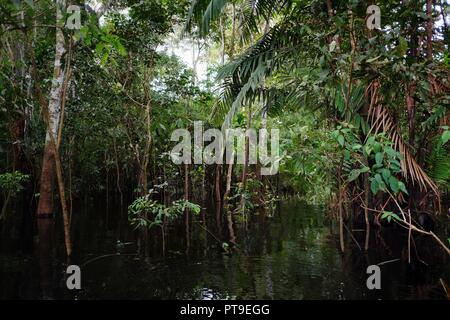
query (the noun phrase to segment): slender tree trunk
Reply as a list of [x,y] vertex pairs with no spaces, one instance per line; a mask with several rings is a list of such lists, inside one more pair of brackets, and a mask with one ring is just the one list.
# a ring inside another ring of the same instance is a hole
[[[185,223],[186,243],[186,251],[188,251],[190,247],[190,222],[189,211],[186,207],[185,212]],[[184,173],[185,171],[184,178],[184,199],[189,202],[189,164],[185,164],[184,167]]]
[[365,205],[364,211],[366,228],[365,246],[365,250],[366,252],[369,248],[370,231],[369,214],[369,194],[370,190],[369,185],[369,178],[368,173],[365,173],[363,179],[364,177],[364,185]]
[[39,196],[38,207],[37,211],[38,217],[45,217],[43,216],[51,217],[53,214],[53,184],[55,172],[54,168],[55,160],[55,156],[53,148],[50,144],[46,143],[44,151],[42,166],[40,182]]
[[206,171],[207,169],[205,164],[203,162],[202,167],[202,202],[201,200],[202,206],[201,211],[202,221],[205,226],[206,226],[206,209],[207,205],[206,202],[207,198],[206,191]]
[[219,22],[221,38],[221,64],[224,65],[225,61],[225,33],[223,25],[222,17],[220,17]]
[[146,133],[147,135],[144,148],[142,158],[141,175],[141,186],[143,194],[148,194],[148,167],[150,160],[150,153],[152,142],[151,124],[152,118],[152,106],[150,88],[150,83],[149,85],[150,77],[150,72],[149,68],[146,68],[144,78],[144,96],[146,103],[145,107],[146,129]]
[[52,200],[53,194],[53,184],[55,172],[55,156],[54,151],[51,145],[51,139],[50,135],[53,135],[53,139],[57,142],[57,136],[59,124],[61,108],[61,100],[65,73],[62,66],[62,58],[66,51],[65,46],[65,41],[63,33],[61,29],[61,22],[62,16],[61,9],[65,7],[65,0],[57,0],[57,13],[58,27],[56,30],[56,42],[54,64],[53,78],[48,106],[49,129],[46,136],[40,183],[40,194],[37,212],[38,216],[51,216],[53,213],[53,204]]
[[113,145],[115,157],[116,175],[116,183],[117,189],[119,193],[120,199],[120,206],[122,209],[123,205],[123,194],[121,189],[120,180],[120,169],[118,159],[118,154],[117,149],[115,136],[113,136]]
[[227,222],[230,239],[230,243],[236,244],[236,239],[233,226],[232,212],[229,210],[227,210]]
[[73,205],[73,201],[72,184],[73,186],[72,179],[72,168],[73,164],[72,155],[73,150],[72,152],[74,138],[72,137],[71,141],[70,141],[69,164],[69,168],[68,172],[69,178],[69,219],[70,225],[72,225],[71,223],[72,221]]
[[218,203],[219,207],[221,204],[221,192],[220,188],[221,180],[221,166],[220,164],[216,164],[215,183],[215,187],[216,203]]
[[427,0],[426,4],[427,22],[427,27],[426,25],[427,33],[427,59],[431,61],[433,58],[432,54],[433,54],[432,42],[433,34],[433,23],[432,10],[432,6],[433,0]]
[[226,190],[224,196],[224,209],[227,215],[227,221],[229,234],[231,243],[236,243],[236,240],[233,225],[232,212],[229,207],[229,198],[231,189],[231,185],[233,168],[234,156],[234,152],[233,152],[231,157],[231,161],[228,165],[227,173],[226,186]]
[[[58,150],[61,139],[61,113],[64,107],[65,91],[67,87],[67,79],[69,75],[62,66],[62,58],[66,51],[65,46],[65,40],[62,28],[64,25],[62,12],[65,8],[66,3],[65,0],[57,0],[57,18],[56,41],[53,79],[50,94],[50,99],[48,105],[43,96],[38,80],[35,61],[33,55],[33,72],[36,89],[46,124],[47,128],[40,184],[40,195],[37,213],[39,218],[51,217],[53,214],[53,204],[52,200],[53,192],[53,182],[56,168],[56,174],[58,181],[58,186],[63,215],[64,231],[67,257],[71,257],[72,247],[70,236],[70,232],[69,217],[65,195],[61,164]],[[41,233],[40,238],[45,237]],[[70,62],[70,56],[67,60]]]
[[415,114],[416,106],[414,98],[414,96],[416,89],[416,84],[414,83],[409,83],[406,87],[406,102],[408,118],[409,140],[409,145],[413,148],[414,148],[415,136]]
[[[245,196],[247,180],[247,176],[249,161],[249,138],[245,137],[244,163],[241,181],[242,188],[242,192],[241,201],[239,208],[239,211],[242,212],[245,210]],[[251,108],[249,106],[248,116],[248,120],[247,129],[251,128],[252,116]]]
[[[446,0],[440,0],[440,6],[439,4],[441,16],[443,23],[443,32],[441,32],[445,35],[448,35],[449,29],[446,19],[446,14],[444,10],[445,6],[449,4],[446,3]],[[447,51],[450,50],[450,39],[447,38],[449,37],[444,36],[444,45],[448,46],[447,47]]]
[[[259,201],[261,205],[264,205],[265,201],[265,193],[264,178],[262,174],[261,173],[261,164],[259,160],[257,160],[256,171],[256,175],[257,179],[261,182],[261,186],[259,188],[260,192],[259,193]],[[261,119],[261,129],[266,130],[267,130],[267,109],[264,108],[262,112]]]
[[[415,125],[414,127],[415,119],[415,115],[416,107],[414,97],[416,90],[416,85],[414,81],[410,81],[406,86],[405,90],[406,92],[406,105],[408,118],[409,144],[411,148],[414,148],[415,134]],[[418,31],[418,25],[417,18],[414,16],[412,19],[410,29],[410,41],[409,45],[410,47],[409,56],[413,61],[417,61],[418,53],[420,45],[419,46]],[[416,8],[419,9],[418,5],[416,4]]]
[[345,249],[344,236],[344,228],[343,211],[342,196],[343,190],[340,189],[339,192],[338,210],[339,212],[339,226],[340,246],[341,250],[343,253]]
[[232,4],[232,32],[230,41],[231,45],[230,52],[230,58],[231,60],[234,56],[235,48],[236,30],[236,6],[234,2]]
[[63,181],[62,168],[59,153],[55,143],[53,143],[55,147],[55,162],[56,170],[58,185],[60,200],[62,208],[63,218],[63,222],[65,238],[65,243],[67,256],[70,258],[72,251],[72,245],[70,231],[70,222],[66,199],[65,196],[64,179]]
[[[105,150],[104,157],[104,163],[106,170],[105,169],[106,181],[106,220],[105,225],[106,223],[106,228],[108,228],[109,212],[109,177],[108,158],[107,153]],[[70,172],[70,167],[69,170]]]
[[342,157],[341,162],[341,163],[339,167],[337,176],[338,180],[338,207],[339,229],[339,236],[341,252],[344,252],[345,248],[344,237],[344,227],[343,206],[342,202],[343,198],[343,192],[345,192],[344,186],[342,185],[341,180],[342,167],[344,159]]
[[326,0],[327,8],[328,16],[331,18],[334,14],[332,4],[332,0]]
[[229,199],[230,195],[232,178],[234,158],[234,152],[233,152],[231,157],[231,161],[228,165],[227,173],[226,186],[226,190],[224,196],[224,209],[228,211],[229,209]]

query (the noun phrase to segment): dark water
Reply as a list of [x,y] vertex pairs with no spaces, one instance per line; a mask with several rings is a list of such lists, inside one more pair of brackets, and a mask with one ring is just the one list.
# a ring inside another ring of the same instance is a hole
[[[247,223],[239,222],[235,225],[238,247],[232,250],[224,249],[222,243],[227,241],[228,230],[225,222],[217,224],[213,210],[208,214],[206,227],[196,220],[192,225],[190,247],[187,252],[184,227],[171,228],[167,235],[165,256],[162,255],[162,245],[157,228],[151,235],[146,249],[136,239],[136,233],[124,223],[114,225],[112,215],[103,215],[102,219],[94,219],[101,209],[93,209],[80,213],[74,225],[75,259],[71,262],[82,266],[82,290],[76,292],[65,289],[65,262],[56,257],[63,256],[62,248],[57,246],[37,251],[32,255],[0,254],[0,298],[38,299],[45,298],[68,299],[288,299],[446,299],[441,280],[450,285],[450,260],[429,238],[416,237],[412,251],[412,263],[408,264],[405,238],[399,234],[399,230],[388,228],[382,232],[373,231],[370,244],[372,248],[367,254],[360,251],[355,242],[364,243],[364,232],[354,230],[355,238],[346,237],[347,248],[344,254],[340,253],[338,236],[332,223],[322,209],[291,200],[282,202],[276,211],[268,215],[253,214]],[[381,290],[368,290],[366,286],[366,266],[381,263]],[[53,243],[63,244],[62,235],[58,233],[52,239]],[[445,234],[449,221],[445,221],[440,232]],[[63,229],[57,222],[56,229]],[[138,251],[148,253],[136,255]]]

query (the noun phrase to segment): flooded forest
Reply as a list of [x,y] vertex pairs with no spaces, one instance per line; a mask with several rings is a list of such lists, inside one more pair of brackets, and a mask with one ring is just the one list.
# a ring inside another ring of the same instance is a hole
[[281,300],[371,300],[450,299],[450,2],[446,0],[91,0],[0,0],[0,300],[21,299],[81,300],[100,299]]

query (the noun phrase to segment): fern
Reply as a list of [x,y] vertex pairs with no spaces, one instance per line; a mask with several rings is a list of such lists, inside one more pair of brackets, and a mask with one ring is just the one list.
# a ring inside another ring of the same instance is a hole
[[448,187],[450,180],[450,154],[448,148],[442,141],[440,137],[436,137],[433,141],[434,148],[432,150],[430,154],[426,159],[428,167],[428,174],[434,181],[440,185]]

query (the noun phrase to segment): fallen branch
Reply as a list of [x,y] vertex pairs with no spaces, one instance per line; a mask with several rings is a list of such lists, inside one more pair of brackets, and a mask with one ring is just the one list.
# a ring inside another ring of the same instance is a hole
[[427,231],[418,228],[410,222],[407,221],[406,218],[405,214],[403,210],[397,201],[389,191],[387,191],[390,196],[399,209],[401,213],[403,218],[402,222],[411,230],[415,231],[422,234],[428,235],[432,237],[443,247],[446,252],[450,255],[450,250],[441,240],[436,234],[431,231]]

